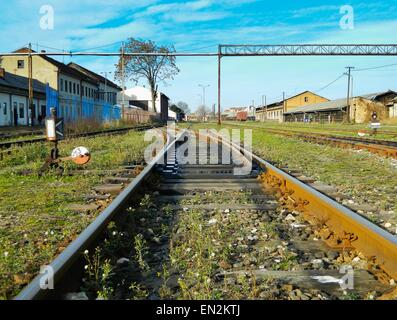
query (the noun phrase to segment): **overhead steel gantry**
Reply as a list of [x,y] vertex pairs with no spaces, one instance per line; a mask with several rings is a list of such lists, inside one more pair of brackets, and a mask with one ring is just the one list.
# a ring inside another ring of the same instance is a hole
[[397,45],[382,45],[356,44],[358,45],[348,44],[298,44],[296,45],[220,45],[219,50],[222,56],[253,56],[257,55],[260,56],[264,55],[269,56],[302,56],[300,55],[320,56],[325,55],[330,56],[334,55],[339,56],[347,55],[352,56],[372,56],[370,55],[378,56],[397,55]]
[[277,45],[246,45],[219,45],[218,48],[218,124],[221,124],[221,58],[224,57],[249,56],[397,56],[397,44],[297,44],[289,45],[285,44]]
[[173,52],[169,53],[147,52],[136,52],[132,53],[124,52],[107,53],[99,52],[72,52],[64,53],[55,52],[51,53],[43,52],[26,52],[0,53],[0,56],[33,56],[37,55],[58,56],[148,56],[178,56],[203,57],[218,56],[218,124],[222,123],[221,122],[221,57],[251,56],[397,56],[397,44],[288,44],[272,45],[268,44],[262,45],[225,45],[220,44],[218,47],[218,52],[206,53],[183,53]]

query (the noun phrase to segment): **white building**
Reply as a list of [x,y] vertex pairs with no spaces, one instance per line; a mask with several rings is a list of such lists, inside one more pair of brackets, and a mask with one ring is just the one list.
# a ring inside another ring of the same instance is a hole
[[96,95],[97,100],[105,102],[113,105],[117,104],[117,94],[122,91],[122,88],[115,84],[115,83],[99,74],[85,68],[77,63],[71,62],[67,66],[76,70],[84,74],[96,83],[95,88]]
[[177,114],[173,111],[169,109],[168,110],[168,119],[171,119],[176,120],[177,118]]
[[[6,72],[3,68],[0,68],[0,126],[7,126],[28,125],[32,125],[32,119],[36,115],[32,114],[32,110],[28,108],[29,104],[28,78]],[[45,113],[46,105],[46,85],[36,80],[33,80],[33,112],[37,112],[40,114]],[[42,116],[38,119],[42,120]]]
[[[137,86],[132,88],[124,90],[124,100],[126,105],[135,106],[147,111],[154,112],[161,114],[161,120],[167,120],[168,116],[169,98],[164,94],[159,91],[155,103],[155,111],[153,108],[151,93],[151,89],[141,86]],[[120,106],[122,103],[122,92],[120,92],[117,99]]]

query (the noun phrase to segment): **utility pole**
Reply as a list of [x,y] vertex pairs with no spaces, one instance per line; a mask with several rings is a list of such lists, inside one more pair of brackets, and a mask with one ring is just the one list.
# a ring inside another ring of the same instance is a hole
[[219,44],[218,49],[218,125],[221,125],[221,47]]
[[350,92],[351,74],[351,70],[355,68],[351,66],[347,66],[346,69],[348,69],[348,74],[347,72],[348,78],[347,96],[347,119],[349,123],[351,121],[350,112]]
[[[29,43],[29,47],[28,66],[28,93],[29,99],[28,97],[29,103],[29,105],[28,110],[30,110],[30,118],[31,124],[33,127],[34,121],[34,114],[33,95],[33,89],[32,62],[32,54],[31,56],[32,51],[32,47],[31,43]],[[29,121],[29,116],[28,117],[28,123]],[[29,114],[29,112],[28,112],[28,116]]]
[[262,111],[264,114],[264,115],[263,119],[266,120],[267,120],[267,106],[266,99],[267,99],[266,95],[262,95]]
[[282,123],[284,120],[284,113],[286,112],[285,108],[286,110],[285,97],[285,93],[283,90],[283,108],[282,121],[283,119]]
[[122,120],[124,120],[125,114],[125,70],[124,51],[124,42],[122,42],[121,63],[122,83]]

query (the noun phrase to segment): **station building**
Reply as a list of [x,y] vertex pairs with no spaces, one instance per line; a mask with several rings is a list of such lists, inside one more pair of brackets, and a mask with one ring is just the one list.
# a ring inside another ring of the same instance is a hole
[[[116,84],[100,75],[89,70],[75,63],[71,63],[67,65],[44,54],[32,56],[32,77],[35,83],[44,85],[44,98],[41,85],[40,91],[34,90],[33,96],[35,101],[40,97],[40,103],[35,103],[34,108],[30,108],[26,102],[26,108],[31,109],[24,112],[18,112],[23,109],[19,107],[16,114],[12,108],[8,119],[0,121],[0,125],[9,124],[13,125],[18,124],[29,124],[34,125],[39,124],[41,119],[45,118],[49,113],[50,108],[55,107],[59,116],[64,118],[66,122],[73,122],[82,119],[95,119],[99,121],[107,121],[120,119],[120,107],[116,106],[117,94],[121,89]],[[29,65],[28,56],[5,56],[1,58],[1,66],[8,75],[13,75],[22,81],[28,83],[29,71]],[[25,47],[15,51],[15,53],[25,53],[36,52]],[[17,85],[14,89],[20,89]],[[9,119],[13,119],[10,123]]]
[[366,123],[370,121],[373,112],[376,112],[379,120],[381,121],[387,119],[392,115],[394,116],[395,106],[394,102],[397,96],[397,93],[391,90],[387,90],[389,91],[357,96],[353,97],[349,100],[350,108],[346,107],[348,106],[347,98],[343,98],[304,106],[288,111],[284,113],[284,121],[289,122],[307,122],[330,123],[341,122],[350,120],[351,122],[360,123]]
[[46,85],[37,80],[33,80],[32,84],[33,90],[33,109],[29,109],[29,93],[28,78],[6,72],[4,68],[0,68],[0,126],[11,126],[32,125],[32,118],[40,122],[44,119],[46,112]]
[[293,110],[297,108],[312,104],[320,103],[329,101],[329,99],[325,98],[310,91],[305,91],[298,94],[280,101],[275,102],[270,104],[266,106],[261,106],[256,108],[256,120],[261,121],[269,120],[273,121],[282,122],[284,121],[284,114]]

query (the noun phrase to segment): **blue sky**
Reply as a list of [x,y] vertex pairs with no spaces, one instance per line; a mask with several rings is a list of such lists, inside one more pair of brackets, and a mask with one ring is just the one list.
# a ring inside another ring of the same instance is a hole
[[[220,0],[165,1],[147,0],[120,0],[116,1],[98,0],[43,0],[39,1],[12,0],[1,1],[0,8],[3,17],[0,32],[0,52],[8,52],[31,42],[33,47],[50,51],[74,51],[91,49],[96,51],[109,52],[118,50],[119,42],[131,37],[154,40],[160,44],[173,44],[178,51],[201,52],[215,52],[219,43],[228,44],[240,43],[255,44],[306,43],[396,43],[397,17],[397,0],[387,1],[312,1],[308,0],[290,1]],[[344,72],[344,67],[350,65],[361,68],[397,63],[397,57],[263,57],[247,58],[223,58],[222,107],[228,107],[260,103],[262,94],[266,94],[270,103],[285,91],[287,96],[306,90],[316,91],[331,82]],[[173,101],[186,100],[193,110],[200,102],[201,89],[198,84],[208,84],[206,98],[207,106],[216,103],[217,71],[217,58],[177,58],[181,72],[175,79],[159,86]],[[353,73],[355,95],[392,89],[397,90],[397,65],[384,68]],[[71,59],[97,72],[114,71],[115,58],[88,57]],[[39,25],[41,5],[51,5],[54,9],[54,30],[41,30]],[[329,98],[345,97],[347,78],[343,77],[332,85],[318,93]],[[354,10],[354,30],[341,29],[339,23],[342,16],[339,11],[342,5],[351,5]],[[71,58],[65,58],[64,62],[69,62]]]

